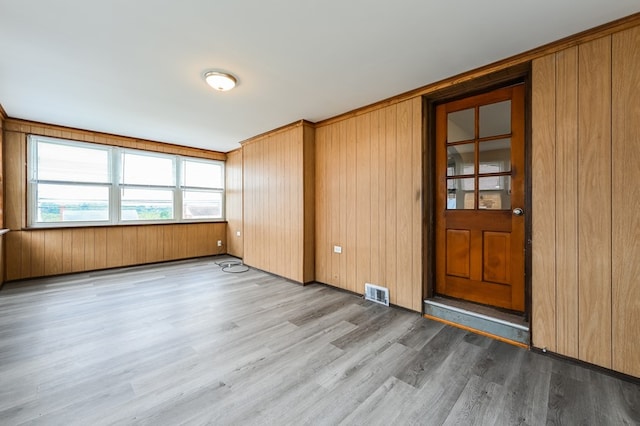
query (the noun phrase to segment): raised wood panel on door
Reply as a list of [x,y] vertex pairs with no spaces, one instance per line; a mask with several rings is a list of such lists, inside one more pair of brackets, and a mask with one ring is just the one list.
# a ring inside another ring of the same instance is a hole
[[[227,154],[227,158],[225,167],[226,177],[226,198],[225,202],[227,226],[227,236],[228,246],[226,250],[228,254],[241,258],[243,257],[243,240],[244,236],[243,227],[243,189],[242,164],[243,160],[242,153],[242,149],[238,149]],[[236,235],[239,231],[240,235]]]
[[[417,311],[421,311],[422,295],[421,231],[422,211],[421,181],[422,177],[422,99],[416,99],[319,127],[316,133],[316,234],[316,280],[362,294],[366,282],[389,287],[391,303]],[[342,254],[333,253],[335,245],[342,247]]]
[[611,95],[611,37],[606,37],[579,46],[578,119],[579,148],[578,153],[578,241],[579,359],[611,368]]
[[638,327],[640,319],[640,216],[637,211],[638,201],[640,197],[640,120],[640,97],[638,91],[640,87],[640,28],[635,28],[613,35],[612,54],[612,120],[612,162],[613,166],[612,217],[612,331],[612,369],[640,378],[640,352],[638,348]]

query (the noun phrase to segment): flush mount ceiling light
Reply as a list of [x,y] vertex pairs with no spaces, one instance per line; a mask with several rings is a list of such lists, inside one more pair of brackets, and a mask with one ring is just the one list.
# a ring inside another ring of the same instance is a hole
[[227,73],[216,71],[207,71],[204,75],[205,81],[214,89],[220,91],[227,91],[232,89],[236,86],[237,80],[233,75]]

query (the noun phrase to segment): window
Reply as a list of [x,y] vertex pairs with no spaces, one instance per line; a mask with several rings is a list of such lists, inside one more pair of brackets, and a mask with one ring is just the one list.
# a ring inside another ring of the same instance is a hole
[[222,217],[223,207],[224,181],[224,170],[220,165],[212,162],[186,158],[181,160],[182,178],[182,216],[186,219],[205,219]]
[[158,223],[223,220],[224,204],[224,162],[193,158],[86,143],[77,142],[32,135],[29,139],[28,223],[30,227],[109,225],[133,223]]

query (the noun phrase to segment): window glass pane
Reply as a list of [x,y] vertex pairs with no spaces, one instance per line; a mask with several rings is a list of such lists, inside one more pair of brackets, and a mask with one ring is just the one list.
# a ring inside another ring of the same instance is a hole
[[475,148],[474,142],[469,144],[447,146],[447,176],[450,176],[466,174],[474,174]]
[[122,173],[121,182],[125,184],[138,185],[169,186],[175,185],[175,176],[174,157],[163,157],[127,152],[122,153],[122,163],[121,167]]
[[74,185],[38,184],[36,190],[36,203],[37,213],[36,222],[40,223],[63,222],[76,222],[109,221],[109,188],[104,186]]
[[183,186],[187,187],[210,188],[223,188],[223,166],[219,163],[206,162],[189,160],[184,160],[183,165]]
[[49,142],[37,141],[37,149],[36,180],[43,180],[94,183],[108,183],[110,179],[110,172],[109,151],[104,149],[98,149],[87,147],[81,147]]
[[173,190],[168,190],[123,188],[121,191],[121,221],[139,220],[143,221],[150,220],[168,220],[174,218],[173,203]]
[[511,170],[511,139],[502,139],[498,140],[480,142],[479,147],[479,173],[491,173],[506,172]]
[[511,134],[511,100],[500,102],[479,107],[479,138],[506,134]]
[[222,192],[194,191],[183,191],[183,219],[218,219],[222,218]]
[[511,189],[510,191],[511,180],[511,176],[492,176],[488,177],[479,177],[479,209],[495,209],[493,210],[507,209],[511,209]]
[[463,110],[447,114],[447,142],[452,142],[475,139],[475,108]]
[[447,209],[475,209],[474,184],[474,178],[459,178],[457,179],[447,179]]

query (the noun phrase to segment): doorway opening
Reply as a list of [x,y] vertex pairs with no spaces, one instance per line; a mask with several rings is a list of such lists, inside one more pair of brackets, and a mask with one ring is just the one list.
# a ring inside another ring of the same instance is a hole
[[425,101],[425,126],[426,131],[425,187],[428,200],[425,207],[425,316],[525,346],[529,345],[529,288],[530,252],[529,248],[530,222],[528,215],[530,200],[528,140],[529,134],[527,98],[528,65],[505,71],[493,81],[488,75],[471,90],[471,84],[430,95]]

